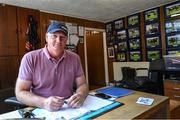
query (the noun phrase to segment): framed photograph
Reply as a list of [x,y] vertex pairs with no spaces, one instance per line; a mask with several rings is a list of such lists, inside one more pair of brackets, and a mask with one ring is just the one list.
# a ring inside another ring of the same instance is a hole
[[66,49],[73,52],[76,52],[76,46],[74,45],[66,45]]
[[180,55],[180,50],[167,50],[167,55]]
[[118,45],[116,43],[114,46],[114,52],[117,53],[118,51]]
[[146,23],[153,22],[159,20],[159,8],[153,8],[155,9],[148,10],[144,12],[144,18]]
[[159,50],[155,50],[151,51],[147,51],[147,60],[149,61],[159,59],[163,58],[161,56],[161,51]]
[[112,32],[112,23],[108,23],[107,25],[106,23],[106,32],[108,33]]
[[169,34],[174,33],[180,33],[180,19],[173,19],[175,20],[170,20],[165,22],[165,28],[166,34],[168,34],[171,33]]
[[156,35],[160,33],[159,30],[159,23],[152,23],[154,24],[150,24],[146,25],[146,29],[145,27],[146,31],[146,35]]
[[116,30],[120,29],[124,29],[124,20],[122,19],[118,19],[120,20],[116,20],[114,23],[115,27]]
[[139,27],[135,27],[137,28],[132,28],[128,29],[128,34],[129,38],[135,38],[140,36],[140,34]]
[[164,10],[165,8],[165,16],[166,18],[170,18],[174,17],[179,16],[180,12],[180,3],[178,0],[177,2],[166,5],[165,6]]
[[79,39],[79,43],[84,43],[84,37],[81,37],[80,35]]
[[122,31],[117,31],[117,33],[116,33],[118,41],[126,41],[127,37],[126,30],[120,30]]
[[127,50],[127,42],[125,41],[126,42],[122,42],[118,43],[118,51],[123,51]]
[[180,34],[175,34],[177,35],[166,36],[166,44],[167,46],[165,47],[169,48],[173,48],[180,47]]
[[139,20],[140,17],[139,14],[133,14],[135,15],[128,16],[127,20],[128,18],[128,27],[137,26],[139,25],[140,18]]
[[141,61],[141,52],[139,51],[130,51],[129,56],[130,61]]
[[114,58],[115,56],[114,51],[114,47],[108,47],[108,57],[110,58]]
[[136,39],[130,39],[129,42],[129,49],[132,50],[136,50],[140,49],[140,39],[138,38]]
[[111,35],[110,35],[106,37],[107,45],[113,45],[115,42],[115,36]]
[[119,52],[117,53],[116,54],[116,60],[120,62],[125,61],[126,61],[126,52]]
[[160,37],[158,36],[154,37],[147,37],[146,40],[146,47],[149,48],[160,48],[161,46]]

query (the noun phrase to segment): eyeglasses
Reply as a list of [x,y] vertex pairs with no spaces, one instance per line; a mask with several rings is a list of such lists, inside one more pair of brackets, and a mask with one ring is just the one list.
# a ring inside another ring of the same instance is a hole
[[33,111],[23,109],[19,109],[18,111],[19,113],[22,117],[23,118],[35,118],[35,114],[33,113],[31,112]]
[[[24,109],[20,109],[18,110],[19,114],[23,117],[22,118],[30,118],[31,119],[32,118],[34,120],[44,120],[47,118],[45,117],[39,117],[41,118],[37,117],[39,118],[35,117],[36,115],[33,113],[31,112],[35,109],[31,110]],[[28,120],[29,120],[30,119],[28,119]]]

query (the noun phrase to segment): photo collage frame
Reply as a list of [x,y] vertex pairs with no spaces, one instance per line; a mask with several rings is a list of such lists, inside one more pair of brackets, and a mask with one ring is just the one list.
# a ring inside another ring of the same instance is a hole
[[176,51],[180,50],[180,17],[179,19],[180,13],[180,2],[176,1],[178,2],[171,3],[164,6],[165,18],[165,31],[166,47],[166,52],[167,50],[166,54],[170,54],[175,53],[177,52],[173,52],[171,51]]
[[145,37],[146,53],[146,60],[149,61],[158,59],[162,58],[161,53],[162,49],[161,48],[161,43],[160,26],[160,17],[159,8],[155,8],[147,10],[144,13],[144,19],[145,27],[144,25],[145,31]]
[[141,40],[140,35],[141,37],[140,30],[140,14],[134,14],[127,17],[128,31],[127,29],[128,33],[128,39],[129,55],[129,61],[140,61],[142,60],[141,47]]
[[115,53],[116,61],[120,61],[122,62],[127,60],[126,53],[127,49],[128,51],[127,42],[127,32],[125,28],[125,23],[124,18],[120,18],[122,19],[118,19],[114,21],[114,25],[116,36],[116,43],[114,45]]

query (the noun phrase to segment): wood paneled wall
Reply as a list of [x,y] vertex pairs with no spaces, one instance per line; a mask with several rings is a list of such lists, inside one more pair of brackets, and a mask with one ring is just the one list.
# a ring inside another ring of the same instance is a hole
[[[65,16],[54,14],[47,13],[43,12],[40,12],[40,22],[41,26],[40,24],[41,32],[41,44],[42,48],[44,46],[46,42],[45,41],[45,34],[48,26],[50,22],[50,20],[55,20],[64,22],[71,23],[75,24],[79,26],[88,27],[92,28],[105,29],[105,24],[100,22],[93,21],[77,18],[76,18]],[[82,65],[84,71],[85,73],[85,65],[84,48],[84,44],[82,43],[80,44],[78,44],[77,49],[77,54],[80,56]],[[96,44],[98,43],[93,43]],[[92,57],[91,59],[93,59]]]
[[[94,28],[105,29],[105,24],[100,22],[71,17],[60,15],[41,12],[38,10],[26,8],[22,8],[22,7],[0,4],[0,79],[0,89],[6,89],[4,88],[14,87],[18,73],[19,66],[22,56],[26,53],[25,46],[27,39],[26,33],[28,25],[28,15],[32,15],[34,17],[38,24],[38,32],[40,39],[39,43],[38,44],[38,48],[44,47],[45,43],[45,36],[46,30],[50,20],[56,20],[66,22],[73,23],[79,26],[88,27]],[[77,52],[79,55],[81,59],[83,67],[85,71],[84,49],[84,44],[82,43],[77,46]]]
[[[38,32],[39,37],[41,37],[40,30],[40,23],[39,19],[40,14],[39,10],[29,9],[27,8],[17,7],[17,16],[18,32],[19,48],[20,48],[19,51],[19,55],[24,55],[26,53],[25,44],[27,40],[27,37],[26,32],[29,25],[28,24],[28,16],[30,15],[34,16],[33,17],[37,22],[38,28],[37,32]],[[40,39],[39,41],[39,46],[37,47],[40,47],[41,41]]]
[[[55,20],[65,22],[73,23],[78,25],[79,26],[94,28],[105,29],[105,24],[100,22],[93,21],[77,18],[65,16],[54,14],[42,12],[40,12],[40,17],[41,31],[42,37],[41,35],[41,40],[45,40],[45,35],[44,35],[46,32],[47,27],[49,24],[50,20]],[[46,44],[45,43],[45,41],[42,41],[42,45]]]

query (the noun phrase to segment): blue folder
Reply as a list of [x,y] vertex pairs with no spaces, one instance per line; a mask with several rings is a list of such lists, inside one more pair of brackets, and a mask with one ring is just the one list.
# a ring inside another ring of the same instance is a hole
[[108,88],[104,88],[96,90],[96,92],[105,94],[106,95],[117,98],[119,97],[126,96],[135,92],[132,90],[125,89],[121,88],[113,87],[106,87]]

